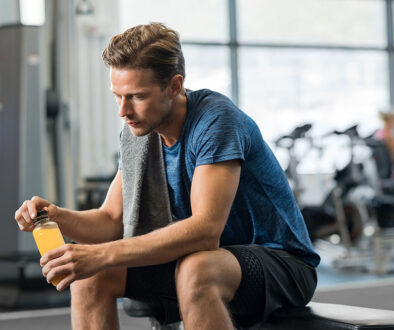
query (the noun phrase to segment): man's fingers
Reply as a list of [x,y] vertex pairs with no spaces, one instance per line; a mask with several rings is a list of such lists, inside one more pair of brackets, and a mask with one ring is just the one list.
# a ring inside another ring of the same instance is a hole
[[31,200],[24,201],[20,208],[15,212],[15,220],[17,221],[19,228],[23,231],[32,231],[34,227],[33,224],[33,220],[37,215],[37,211],[42,209],[50,205],[49,202],[35,195]]
[[64,276],[64,277],[59,283],[56,287],[56,288],[58,291],[62,291],[67,288],[67,287],[71,285],[71,283],[75,281],[75,276],[72,275],[72,274],[68,274],[70,275]]
[[58,257],[54,257],[54,259],[52,259],[46,262],[42,267],[42,272],[45,277],[49,274],[50,270],[55,268],[66,264],[71,261],[69,256],[68,258],[67,255],[63,253]]
[[43,268],[50,260],[61,257],[65,252],[67,249],[67,245],[64,245],[60,247],[52,250],[46,253],[41,257],[40,262],[40,264]]
[[30,200],[26,202],[26,205],[28,210],[29,216],[33,219],[37,217],[37,209],[36,200]]
[[37,211],[40,210],[41,210],[50,205],[50,204],[51,203],[46,200],[37,196],[34,196],[30,199],[32,200],[27,201],[27,206],[29,210],[29,212],[33,217],[34,219],[37,215]]
[[44,274],[48,283],[52,282],[56,279],[60,279],[60,282],[56,285],[56,289],[59,291],[63,291],[65,289],[74,281],[75,281],[75,276],[71,270],[70,272],[70,268],[69,265],[65,264],[66,265],[62,265],[52,268],[46,275]]
[[31,218],[27,209],[28,208],[24,208],[21,212],[22,213],[22,217],[25,223],[27,224],[31,224],[32,222],[32,218]]
[[[70,274],[70,270],[69,272],[67,265],[63,265],[52,269],[50,271],[46,276],[47,282],[50,283],[54,280],[60,278],[62,281],[63,279],[63,278],[68,276]],[[57,285],[58,285],[61,283],[59,282]]]
[[41,208],[45,206],[49,205],[49,202],[46,200],[38,196],[33,196],[30,200],[34,202],[39,208]]
[[57,266],[61,265],[63,263],[59,262],[59,259],[53,259],[55,260],[51,260],[46,263],[45,264],[42,268],[42,272],[43,276],[48,278],[48,276],[51,270]]
[[15,212],[15,219],[21,231],[31,231],[34,227],[31,219],[25,206],[22,206],[20,209]]

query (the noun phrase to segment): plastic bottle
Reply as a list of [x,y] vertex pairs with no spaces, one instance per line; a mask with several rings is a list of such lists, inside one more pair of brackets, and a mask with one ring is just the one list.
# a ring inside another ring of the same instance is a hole
[[[33,221],[35,227],[33,231],[33,235],[37,246],[41,256],[47,252],[54,249],[59,247],[65,244],[63,237],[57,224],[49,219],[47,211],[39,211],[36,217]],[[56,277],[52,280],[52,284],[55,286],[66,276],[63,275]]]

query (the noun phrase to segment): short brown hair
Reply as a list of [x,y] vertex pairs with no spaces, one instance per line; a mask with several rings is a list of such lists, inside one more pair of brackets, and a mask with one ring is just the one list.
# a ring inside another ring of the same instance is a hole
[[158,84],[163,88],[165,87],[174,75],[179,74],[185,78],[185,64],[178,33],[161,23],[152,23],[147,25],[139,25],[129,29],[122,33],[112,37],[108,45],[104,50],[102,56],[105,63],[108,67],[139,69],[151,69]]

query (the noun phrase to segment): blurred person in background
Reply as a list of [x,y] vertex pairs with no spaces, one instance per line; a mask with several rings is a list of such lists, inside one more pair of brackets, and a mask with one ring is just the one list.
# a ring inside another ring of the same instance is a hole
[[383,141],[389,151],[391,156],[392,162],[394,162],[394,109],[390,109],[388,110],[379,112],[379,116],[383,123],[383,127],[380,129],[376,131],[374,135],[375,139]]

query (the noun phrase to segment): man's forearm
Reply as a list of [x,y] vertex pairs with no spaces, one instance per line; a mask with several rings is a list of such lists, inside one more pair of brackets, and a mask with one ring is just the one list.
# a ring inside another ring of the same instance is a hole
[[57,215],[55,220],[58,224],[61,230],[63,235],[78,243],[89,244],[101,243],[116,240],[122,238],[123,230],[122,220],[116,219],[112,219],[108,213],[101,209],[95,209],[83,211],[75,211],[63,208],[58,208]]
[[119,266],[136,267],[159,264],[169,262],[194,252],[209,250],[218,249],[220,233],[212,225],[212,228],[207,228],[207,223],[203,224],[197,219],[192,217],[187,219],[174,223],[166,227],[159,229],[147,234],[127,239],[120,240],[103,244],[99,248],[103,249],[106,260],[104,267]]

